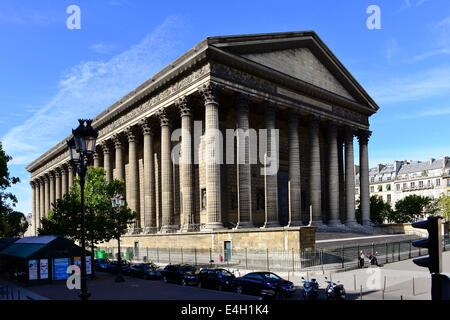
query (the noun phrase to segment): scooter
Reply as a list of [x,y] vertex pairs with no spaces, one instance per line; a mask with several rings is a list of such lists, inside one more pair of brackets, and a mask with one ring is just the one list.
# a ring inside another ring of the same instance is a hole
[[302,277],[303,283],[303,298],[306,300],[311,300],[317,298],[319,295],[319,285],[315,278],[310,279],[312,280],[307,280],[306,281],[304,277]]
[[337,283],[330,281],[329,281],[326,276],[325,279],[328,284],[328,285],[325,291],[326,293],[327,300],[334,299],[341,300],[345,300],[345,295],[346,293],[343,284],[340,284],[339,280]]
[[[371,254],[368,254],[366,255],[369,260],[371,265],[375,265],[378,266],[378,262],[376,256]],[[378,254],[378,252],[374,253],[377,254]]]

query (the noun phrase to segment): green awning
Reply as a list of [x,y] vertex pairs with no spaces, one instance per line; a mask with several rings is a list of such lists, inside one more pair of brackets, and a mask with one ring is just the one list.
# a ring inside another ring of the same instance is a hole
[[46,246],[48,244],[19,244],[15,243],[4,249],[0,251],[0,255],[12,256],[15,257],[25,259]]

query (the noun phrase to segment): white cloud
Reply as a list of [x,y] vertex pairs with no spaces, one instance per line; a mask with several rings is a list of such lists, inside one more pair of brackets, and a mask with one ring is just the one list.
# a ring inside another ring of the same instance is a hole
[[54,12],[43,12],[35,9],[22,7],[20,8],[0,11],[0,22],[3,23],[21,25],[47,25],[58,22],[64,21],[67,17],[63,15],[59,15]]
[[1,139],[6,152],[13,157],[12,164],[28,164],[44,152],[69,135],[72,128],[76,126],[78,118],[92,118],[105,109],[121,97],[149,78],[167,64],[176,54],[175,47],[178,43],[181,25],[177,17],[171,16],[146,37],[137,45],[105,62],[101,61],[90,61],[81,63],[66,72],[59,82],[58,90],[47,104],[43,106],[22,124],[9,130]]
[[386,79],[383,80],[383,84],[368,90],[378,103],[393,103],[419,100],[431,97],[440,96],[447,94],[450,94],[450,67],[441,67],[398,78]]
[[406,114],[398,117],[397,119],[403,120],[410,119],[420,118],[429,117],[441,116],[446,115],[450,115],[450,107],[446,107],[442,108],[439,108],[431,109],[417,113],[418,114]]
[[89,49],[96,53],[101,54],[105,54],[110,53],[116,49],[116,45],[112,43],[104,42],[100,42],[89,47]]

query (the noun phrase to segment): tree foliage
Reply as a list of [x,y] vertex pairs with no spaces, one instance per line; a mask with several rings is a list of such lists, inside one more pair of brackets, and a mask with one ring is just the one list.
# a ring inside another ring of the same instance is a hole
[[[391,215],[393,210],[390,203],[384,201],[383,199],[376,196],[370,196],[370,220],[374,223],[381,224],[388,220],[390,215]],[[361,207],[359,199],[356,202],[357,207],[355,212],[357,221],[361,221],[362,217],[361,216]]]
[[427,215],[432,215],[436,213],[436,208],[435,203],[432,198],[428,197],[421,196],[415,195],[409,195],[403,199],[398,201],[395,206],[395,211],[393,211],[389,219],[389,221],[396,223],[411,223],[416,221],[422,218]]
[[443,195],[438,199],[439,211],[440,215],[447,221],[449,221],[450,219],[450,195]]
[[28,224],[23,213],[18,212],[13,209],[17,202],[17,197],[10,192],[6,191],[13,185],[20,182],[20,179],[16,177],[11,177],[8,168],[8,162],[13,159],[5,153],[0,142],[0,238],[5,237],[13,237],[22,236],[28,227]]
[[[128,224],[130,224],[137,215],[125,206],[118,214],[113,208],[111,200],[116,194],[123,194],[124,190],[124,182],[117,180],[107,183],[104,169],[90,167],[87,172],[86,177],[84,197],[85,197],[85,214],[86,240],[90,247],[94,248],[96,244],[120,237],[127,229]],[[42,227],[38,229],[39,234],[44,235],[55,234],[67,237],[77,241],[81,241],[81,193],[80,180],[77,178],[69,192],[61,199],[57,200],[48,216],[42,219]]]

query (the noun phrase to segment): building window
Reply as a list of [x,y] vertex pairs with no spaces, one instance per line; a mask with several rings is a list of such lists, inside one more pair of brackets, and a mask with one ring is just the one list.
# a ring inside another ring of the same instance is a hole
[[396,184],[396,190],[399,191],[400,191],[400,184]]
[[389,185],[386,185],[386,189],[387,191],[391,191],[391,184],[387,184]]
[[450,187],[450,179],[448,179],[447,182],[447,187]]
[[382,192],[382,185],[378,185],[378,191],[381,192]]
[[391,201],[391,196],[389,193],[387,196],[387,202],[390,203]]
[[371,186],[370,188],[370,192],[373,193],[374,193],[374,186]]
[[423,181],[419,181],[419,187],[422,188],[423,188]]
[[201,203],[202,209],[206,209],[206,190],[205,188],[201,190]]
[[391,176],[387,177],[387,181],[391,181],[391,177],[389,177]]
[[431,187],[431,180],[428,180],[428,187]]
[[415,182],[411,182],[410,187],[413,188],[415,187]]
[[382,182],[382,177],[380,176],[379,178],[379,182]]
[[436,186],[440,186],[440,179],[436,179]]
[[370,181],[372,182],[370,183],[374,183],[375,179],[374,177],[371,177]]
[[407,184],[405,183],[403,183],[403,189],[407,189]]

